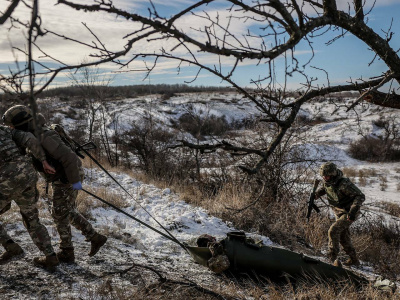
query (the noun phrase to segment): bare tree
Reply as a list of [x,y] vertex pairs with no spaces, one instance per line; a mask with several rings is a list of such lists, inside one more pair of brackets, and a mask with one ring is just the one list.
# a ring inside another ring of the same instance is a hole
[[[46,53],[37,46],[36,38],[42,35],[50,35],[70,41],[89,48],[92,52],[91,61],[75,65],[65,64],[55,68],[45,67],[43,71],[32,73],[32,63],[28,63],[30,78],[46,74],[47,80],[29,91],[31,95],[39,93],[49,85],[60,72],[111,62],[125,70],[138,61],[144,60],[147,74],[153,71],[162,60],[176,61],[178,73],[183,66],[188,65],[197,67],[198,71],[193,80],[202,72],[209,72],[235,88],[246,97],[255,103],[262,115],[261,121],[276,124],[279,129],[273,139],[261,148],[244,147],[223,141],[212,144],[193,144],[187,141],[181,141],[181,145],[204,151],[218,149],[245,155],[255,155],[260,158],[253,167],[241,167],[249,173],[258,172],[262,165],[266,163],[283,139],[293,124],[300,109],[303,104],[317,97],[323,97],[333,93],[349,91],[357,91],[361,94],[349,109],[350,110],[361,101],[368,101],[381,106],[400,108],[400,97],[395,93],[394,82],[400,83],[400,58],[397,50],[392,47],[390,43],[394,33],[391,28],[377,32],[367,25],[370,11],[365,6],[365,2],[360,0],[349,1],[343,10],[339,5],[344,1],[326,0],[271,0],[259,1],[225,0],[230,5],[223,16],[202,10],[218,7],[217,1],[209,0],[198,1],[169,17],[162,16],[150,0],[147,14],[126,11],[115,6],[111,0],[97,0],[89,4],[85,1],[57,0],[59,5],[92,13],[107,13],[132,23],[133,31],[125,37],[125,43],[118,51],[109,49],[104,42],[84,23],[84,27],[93,35],[93,42],[81,41],[41,27],[38,21],[37,5],[32,6],[32,20],[29,27],[29,45],[35,45],[45,59],[52,60],[52,53]],[[387,66],[387,70],[368,79],[350,80],[345,84],[332,85],[323,66],[314,66],[319,70],[326,73],[327,79],[324,85],[318,85],[316,80],[308,72],[314,54],[313,43],[318,37],[328,33],[338,34],[327,43],[332,44],[345,35],[353,35],[370,48],[375,56],[370,64],[379,59]],[[255,65],[267,66],[264,77],[251,79],[256,90],[250,91],[235,82],[234,76],[240,66],[250,61]],[[310,60],[303,63],[296,53],[295,48],[306,42],[313,54]],[[294,75],[302,77],[302,88],[289,94],[287,78]],[[239,35],[233,31],[233,23],[242,23],[251,22],[247,32]],[[181,21],[184,17],[189,15],[196,17],[199,23],[187,29]],[[166,47],[153,48],[149,51],[135,49],[145,49],[137,46],[144,42],[151,46],[154,42],[164,42]],[[279,83],[276,66],[280,57],[284,57],[283,79]],[[210,63],[202,58],[203,53],[215,55],[215,63]],[[12,19],[13,6],[9,7],[3,18]],[[35,61],[27,50],[20,50],[28,55],[30,62]],[[13,74],[13,78],[25,77],[26,73]],[[377,90],[387,86],[387,93]],[[17,5],[19,1],[13,1],[12,5]],[[31,87],[35,86],[31,79]]]

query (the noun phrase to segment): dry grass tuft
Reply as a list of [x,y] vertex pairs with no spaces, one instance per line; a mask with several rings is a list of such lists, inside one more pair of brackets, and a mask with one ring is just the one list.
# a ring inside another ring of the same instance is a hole
[[388,184],[387,176],[385,176],[381,175],[380,177],[379,175],[379,181],[380,189],[381,191],[385,191],[387,189],[388,185],[387,182]]
[[379,201],[379,207],[380,207],[385,210],[385,212],[391,215],[396,217],[400,217],[400,206],[399,204],[385,201],[381,201],[380,203]]
[[[95,208],[99,207],[108,208],[109,206],[96,199],[89,195],[84,192],[79,192],[77,197],[76,204],[78,211],[87,218],[92,218],[90,211]],[[108,202],[120,208],[128,207],[128,204],[124,198],[121,195],[106,188],[102,187],[96,189],[88,188],[88,192],[89,191],[103,199]]]
[[135,272],[129,275],[132,285],[123,287],[111,278],[106,278],[98,285],[93,285],[82,287],[82,292],[91,299],[118,299],[122,300],[133,299],[199,299],[203,300],[226,299],[237,299],[284,300],[288,299],[303,300],[330,300],[345,299],[352,300],[369,299],[396,300],[400,299],[400,295],[395,293],[375,289],[372,285],[368,285],[361,287],[357,287],[344,283],[335,284],[324,282],[300,282],[296,284],[275,284],[265,280],[258,280],[230,278],[222,278],[222,282],[213,285],[209,284],[205,286],[186,283],[183,281],[167,279],[165,283],[157,282],[154,279],[150,281],[148,276]]
[[354,168],[349,167],[345,167],[342,169],[344,176],[351,178],[355,178],[358,174],[359,172]]

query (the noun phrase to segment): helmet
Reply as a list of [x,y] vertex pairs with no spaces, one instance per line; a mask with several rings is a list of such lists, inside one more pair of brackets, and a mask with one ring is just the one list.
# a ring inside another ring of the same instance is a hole
[[322,177],[327,176],[334,177],[338,175],[338,170],[337,166],[333,163],[332,162],[328,162],[321,165],[320,170],[320,174]]
[[24,124],[32,120],[33,118],[31,109],[26,106],[22,105],[15,105],[7,110],[4,114],[2,118],[5,125],[19,126]]

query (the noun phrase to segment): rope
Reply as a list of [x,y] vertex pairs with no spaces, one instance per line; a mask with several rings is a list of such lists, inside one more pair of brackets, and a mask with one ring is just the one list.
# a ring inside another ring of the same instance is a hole
[[[169,239],[174,241],[182,247],[186,249],[180,241],[174,236],[154,217],[150,214],[150,212],[145,209],[128,191],[110,174],[93,156],[85,149],[79,145],[76,141],[72,140],[78,147],[79,150],[84,152],[91,160],[107,174],[110,178],[128,194],[145,212],[168,234],[170,238]],[[107,202],[106,204],[110,205],[111,204]],[[95,197],[100,200],[99,197]],[[100,201],[106,201],[104,200],[100,199],[102,200]],[[154,230],[155,229],[151,227],[151,229],[153,229]],[[86,190],[84,191],[88,193]],[[160,233],[159,231],[156,232]],[[165,236],[164,233],[163,236]]]
[[141,224],[158,233],[164,237],[176,243],[180,246],[187,251],[186,247],[175,238],[176,239],[174,239],[162,232],[148,224],[135,217],[121,209],[109,202],[90,192],[89,191],[82,188],[82,191],[86,192],[86,193],[104,203],[127,216]]

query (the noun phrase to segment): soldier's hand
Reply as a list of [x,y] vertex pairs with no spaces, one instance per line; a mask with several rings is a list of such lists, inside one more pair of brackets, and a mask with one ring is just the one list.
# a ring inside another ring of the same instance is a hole
[[45,161],[42,161],[43,168],[45,173],[50,174],[55,174],[56,172],[56,170],[46,161],[48,160],[43,160]]
[[349,215],[348,214],[347,219],[350,223],[353,223],[354,221],[354,219],[353,221]]
[[82,190],[82,186],[81,181],[79,181],[77,182],[72,184],[73,191],[74,190]]

